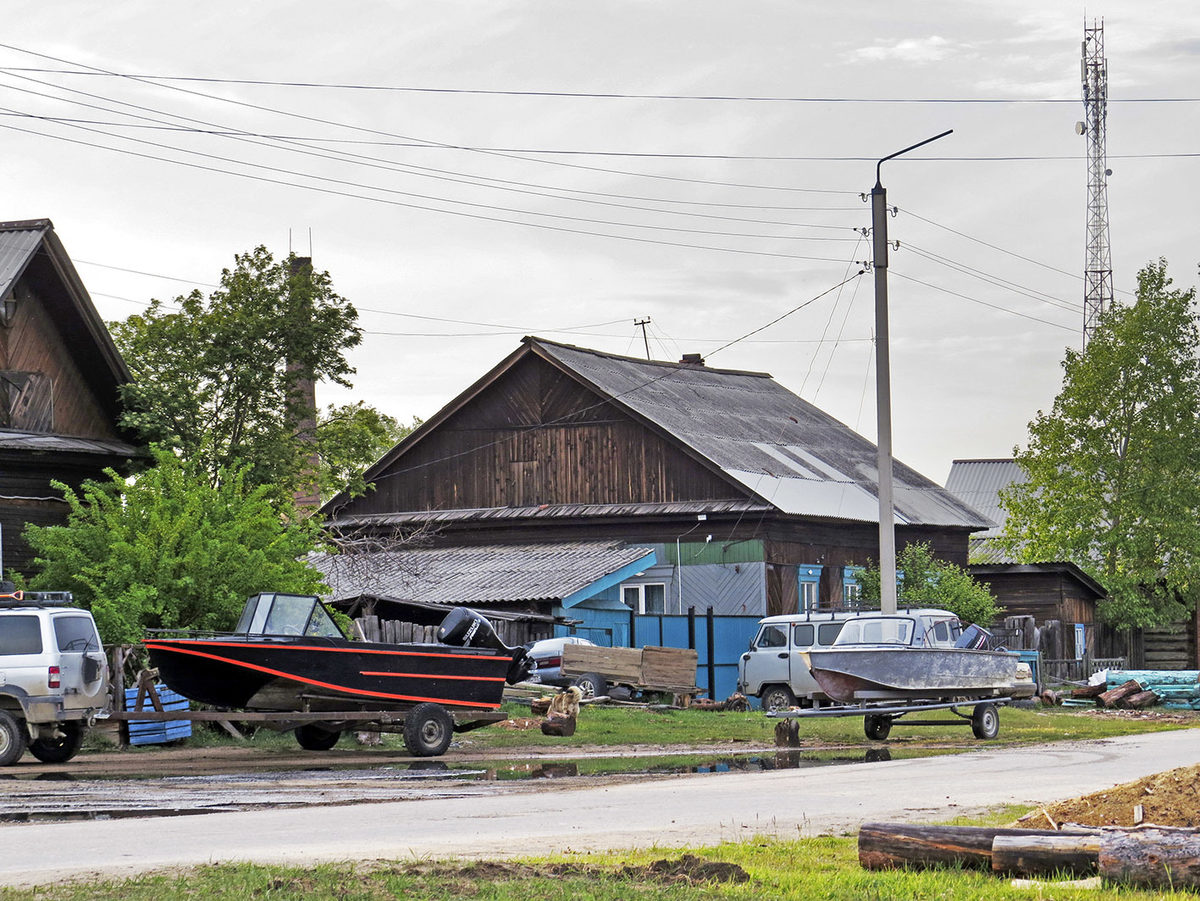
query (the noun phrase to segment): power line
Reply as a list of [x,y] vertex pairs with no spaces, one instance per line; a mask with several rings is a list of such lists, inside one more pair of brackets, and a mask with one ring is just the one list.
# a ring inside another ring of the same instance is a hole
[[[1077,98],[1029,98],[931,97],[925,98],[784,96],[772,95],[683,94],[497,89],[484,89],[382,85],[372,84],[229,78],[197,76],[178,76],[142,73],[119,73],[100,70],[34,68],[30,67],[0,67],[0,71],[7,71],[100,77],[130,78],[155,82],[180,82],[381,92],[589,99],[695,101],[768,103],[849,104],[1053,105],[1078,103]],[[1128,104],[1147,103],[1198,103],[1200,98],[1186,97],[1176,98],[1148,97],[1108,101]],[[0,44],[4,48],[30,53],[14,46]]]
[[893,266],[889,271],[891,275],[958,298],[999,311],[1040,323],[1073,332],[1078,331],[1073,327],[1067,326],[1004,307],[912,277],[897,271]]

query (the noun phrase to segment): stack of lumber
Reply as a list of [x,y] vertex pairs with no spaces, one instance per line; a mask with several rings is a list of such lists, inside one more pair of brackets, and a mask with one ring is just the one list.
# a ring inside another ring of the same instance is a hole
[[625,685],[642,690],[676,693],[695,693],[697,654],[696,650],[664,647],[618,648],[569,644],[563,648],[562,674],[566,676],[580,676],[591,673],[599,674],[610,683]]
[[1166,707],[1200,710],[1200,671],[1192,670],[1166,671],[1144,670],[1114,670],[1108,672],[1106,682],[1071,691],[1072,698],[1079,699],[1092,698],[1100,707],[1133,709],[1161,705]]
[[1024,876],[1073,875],[1088,877],[1098,875],[1109,881],[1142,886],[1169,887],[1200,887],[1200,830],[1152,826],[1117,828],[1066,827],[1059,831],[1012,828],[970,827],[867,823],[860,830],[858,844],[860,865],[867,869],[920,868],[943,866],[989,869],[996,873]]
[[[158,721],[130,720],[128,724],[129,744],[134,745],[163,744],[191,737],[192,733],[192,723],[190,719]],[[144,709],[137,705],[146,697],[148,687],[156,711],[188,711],[191,707],[188,699],[161,684],[153,684],[140,688],[131,687],[125,690],[125,701],[126,709]]]

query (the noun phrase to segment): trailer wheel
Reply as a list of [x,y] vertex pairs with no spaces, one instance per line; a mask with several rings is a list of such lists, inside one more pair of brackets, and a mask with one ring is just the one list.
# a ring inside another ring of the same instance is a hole
[[983,740],[988,740],[996,738],[999,732],[999,716],[997,707],[991,703],[976,705],[973,711],[972,720],[972,729],[976,738]]
[[443,755],[450,745],[453,733],[453,721],[450,715],[441,705],[431,702],[425,702],[418,705],[406,716],[403,726],[403,734],[405,746],[411,755],[419,757],[431,757]]
[[26,745],[26,732],[22,724],[8,711],[0,710],[0,766],[7,766],[16,762],[23,755]]
[[888,737],[892,724],[892,718],[884,715],[878,715],[874,714],[864,716],[864,731],[867,738],[871,740],[882,741]]
[[607,683],[603,676],[596,673],[587,673],[576,678],[572,683],[581,689],[583,699],[589,699],[604,696],[608,689]]
[[771,685],[763,690],[761,696],[762,707],[766,710],[789,708],[796,705],[796,697],[787,685]]
[[341,736],[341,732],[337,730],[331,730],[315,724],[304,724],[296,728],[295,735],[297,742],[304,750],[315,751],[328,751],[336,745]]
[[45,738],[39,738],[30,742],[29,750],[36,759],[45,763],[63,763],[72,759],[79,751],[84,740],[85,730],[82,723],[73,721],[60,724],[59,729],[63,734],[61,739]]

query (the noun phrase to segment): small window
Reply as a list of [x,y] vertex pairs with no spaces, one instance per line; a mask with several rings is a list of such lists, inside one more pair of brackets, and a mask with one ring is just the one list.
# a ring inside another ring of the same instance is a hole
[[786,647],[787,643],[787,638],[786,633],[782,627],[773,625],[767,625],[762,627],[755,643],[755,647],[760,649]]
[[802,581],[799,583],[800,597],[799,612],[804,613],[816,611],[819,605],[818,598],[818,583],[814,581]]
[[56,642],[59,652],[82,652],[100,649],[100,644],[92,620],[86,616],[55,616],[53,622]]
[[824,646],[832,645],[842,630],[844,623],[840,622],[830,622],[820,624],[818,631],[818,644]]
[[950,641],[950,630],[948,621],[944,620],[939,620],[934,623],[933,632],[935,641],[939,643],[946,643]]
[[3,617],[3,626],[0,630],[0,655],[29,655],[42,653],[43,647],[39,617],[18,615]]
[[626,585],[622,587],[622,599],[625,605],[642,615],[661,615],[666,613],[666,583],[647,583],[645,584]]
[[814,625],[809,623],[795,625],[793,631],[793,647],[811,647],[814,642]]

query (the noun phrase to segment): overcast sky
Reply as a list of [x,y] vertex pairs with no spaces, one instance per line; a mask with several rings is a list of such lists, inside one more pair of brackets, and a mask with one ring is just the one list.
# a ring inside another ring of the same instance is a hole
[[[402,420],[431,415],[532,334],[611,352],[643,356],[642,319],[657,360],[699,351],[714,366],[770,372],[781,383],[874,440],[872,275],[853,278],[871,254],[863,236],[877,159],[950,128],[955,134],[882,168],[893,217],[890,285],[895,456],[941,484],[953,459],[1007,456],[1060,389],[1063,349],[1081,344],[1086,199],[1086,139],[1078,136],[1083,7],[1043,0],[825,3],[683,0],[608,2],[257,2],[250,4],[7,2],[0,71],[4,173],[0,220],[50,217],[104,318],[114,320],[197,287],[208,291],[235,254],[264,243],[274,254],[307,253],[362,314],[354,391],[319,387],[321,405],[361,399]],[[1113,0],[1085,14],[1104,19],[1109,78],[1108,152],[1112,260],[1118,297],[1133,291],[1137,270],[1162,255],[1180,287],[1196,284],[1200,90],[1200,3]],[[801,306],[776,325],[732,342]]]

